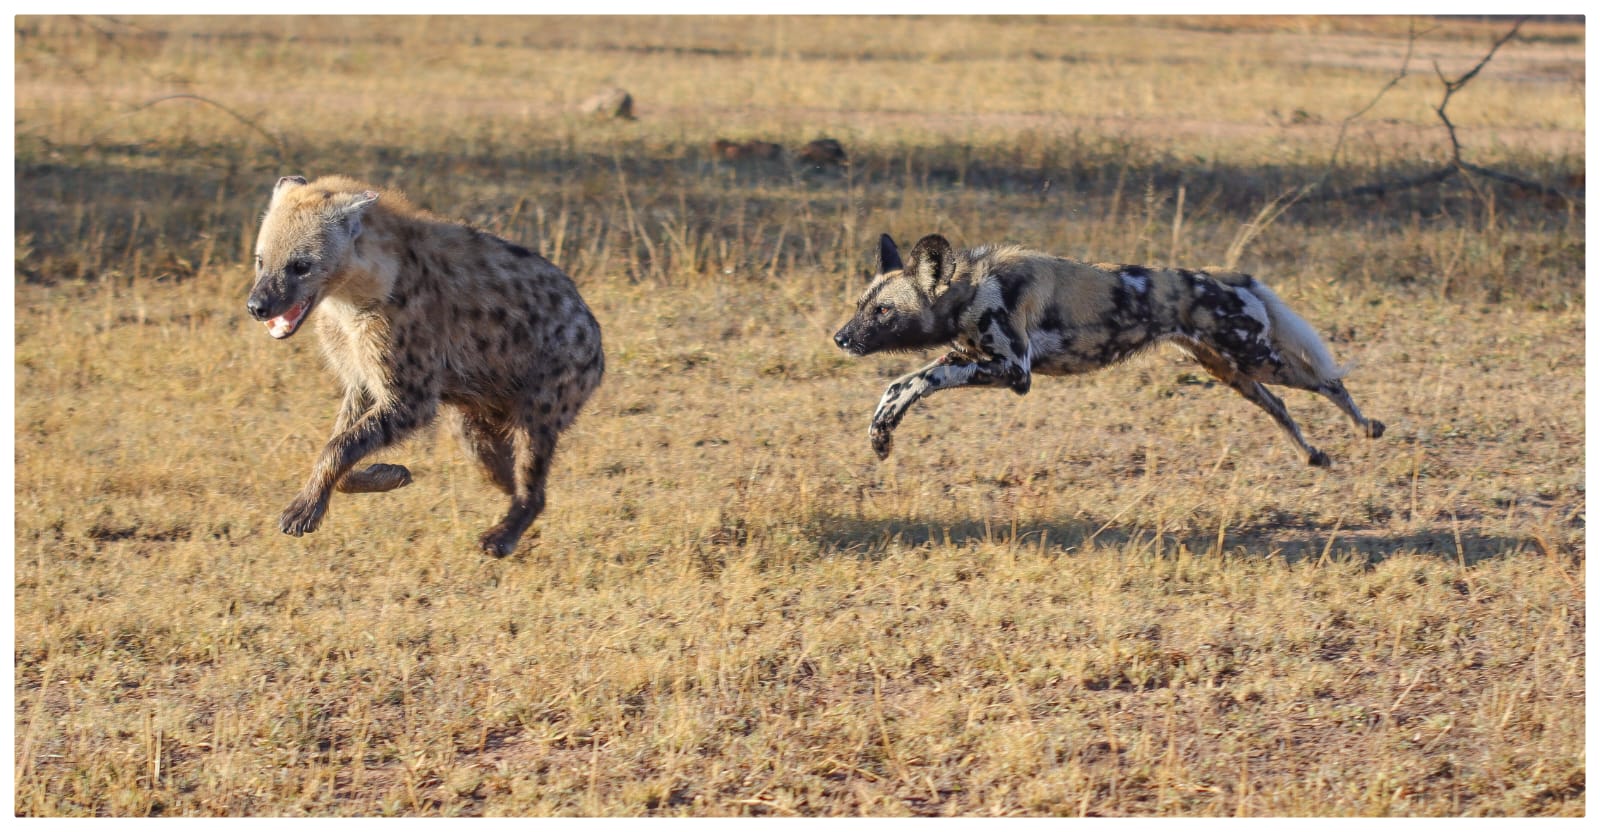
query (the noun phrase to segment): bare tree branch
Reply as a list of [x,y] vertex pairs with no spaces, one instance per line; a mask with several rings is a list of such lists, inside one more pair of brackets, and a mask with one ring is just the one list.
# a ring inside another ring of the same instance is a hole
[[1453,166],[1447,166],[1419,176],[1397,180],[1376,182],[1356,187],[1317,194],[1312,201],[1333,201],[1362,196],[1383,196],[1389,193],[1442,182],[1458,174],[1458,169]]
[[1434,109],[1447,129],[1452,148],[1452,164],[1459,166],[1463,163],[1460,156],[1461,146],[1457,136],[1455,126],[1447,116],[1446,111],[1451,97],[1475,77],[1505,43],[1515,36],[1528,17],[1524,16],[1518,19],[1507,33],[1495,41],[1489,50],[1478,63],[1467,72],[1453,81],[1445,78],[1437,62],[1433,62],[1435,72],[1444,87],[1444,94],[1440,102]]
[[1344,143],[1349,126],[1375,107],[1383,97],[1407,76],[1416,41],[1420,36],[1416,29],[1416,19],[1412,18],[1408,23],[1408,39],[1405,54],[1399,69],[1366,105],[1341,121],[1338,134],[1325,171],[1319,185],[1330,176],[1336,164]]
[[1554,197],[1569,197],[1581,200],[1580,196],[1552,186],[1521,178],[1513,175],[1479,166],[1462,160],[1461,169],[1481,176]]
[[1434,111],[1445,127],[1450,144],[1450,159],[1444,166],[1421,175],[1397,180],[1376,182],[1352,188],[1333,191],[1322,190],[1332,172],[1350,123],[1368,111],[1407,74],[1417,35],[1413,24],[1408,38],[1406,54],[1399,71],[1389,80],[1368,105],[1343,121],[1326,171],[1309,189],[1319,191],[1308,196],[1313,201],[1330,201],[1370,195],[1380,196],[1393,192],[1443,182],[1458,175],[1470,173],[1548,195],[1582,201],[1582,195],[1467,162],[1461,156],[1463,150],[1455,124],[1448,116],[1447,109],[1452,97],[1478,75],[1500,49],[1516,35],[1528,16],[1518,19],[1509,30],[1497,39],[1476,65],[1455,79],[1446,78],[1437,61],[1432,62],[1434,70],[1445,91]]
[[[282,140],[253,120],[214,100],[203,96],[187,93],[178,93],[155,98],[134,107],[122,114],[121,118],[126,118],[138,112],[165,101],[187,99],[201,102],[217,108],[258,133],[271,143],[274,154],[281,165],[289,165],[289,154],[286,146]],[[105,134],[105,129],[90,142],[98,142]]]

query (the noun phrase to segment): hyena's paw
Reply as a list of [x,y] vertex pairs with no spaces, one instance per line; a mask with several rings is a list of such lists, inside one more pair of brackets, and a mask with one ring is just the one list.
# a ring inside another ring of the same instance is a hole
[[887,459],[892,449],[892,429],[889,425],[878,422],[874,422],[869,432],[872,448],[880,460]]
[[1365,430],[1366,436],[1371,439],[1377,439],[1382,437],[1386,430],[1386,426],[1382,422],[1375,420],[1368,420]]
[[497,525],[484,533],[480,539],[480,548],[487,554],[498,559],[506,557],[515,551],[522,534],[505,528],[503,523]]
[[315,531],[318,527],[325,513],[328,503],[326,498],[309,500],[303,497],[295,499],[283,512],[280,519],[280,530],[284,533],[297,537]]
[[1313,448],[1306,462],[1311,466],[1323,468],[1331,468],[1331,458],[1323,451]]
[[390,491],[412,484],[412,476],[408,469],[404,466],[379,462],[359,471],[350,472],[338,485],[338,490],[345,493],[377,493]]

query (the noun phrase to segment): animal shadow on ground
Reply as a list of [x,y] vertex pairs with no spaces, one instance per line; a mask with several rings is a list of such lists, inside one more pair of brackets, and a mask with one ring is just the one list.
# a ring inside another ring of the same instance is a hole
[[[1091,518],[1045,522],[1018,522],[1014,527],[1009,519],[953,519],[915,518],[879,520],[823,515],[813,518],[810,527],[823,552],[851,554],[874,560],[883,557],[891,542],[908,548],[942,544],[960,547],[974,544],[1013,545],[1021,549],[1076,551],[1091,545],[1107,548],[1148,547],[1153,543],[1150,528],[1115,525]],[[1458,532],[1448,527],[1430,527],[1408,532],[1372,527],[1319,527],[1298,523],[1228,529],[1220,544],[1223,552],[1273,555],[1292,563],[1310,557],[1359,555],[1372,566],[1397,553],[1429,554],[1468,565],[1525,550],[1538,551],[1532,539],[1484,534],[1465,529]],[[1213,532],[1188,531],[1164,535],[1160,551],[1174,554],[1180,545],[1199,556],[1216,554],[1219,536]]]

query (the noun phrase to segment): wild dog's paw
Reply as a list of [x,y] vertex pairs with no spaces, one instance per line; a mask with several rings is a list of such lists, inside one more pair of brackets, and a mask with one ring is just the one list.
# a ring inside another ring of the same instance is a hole
[[358,471],[349,472],[338,485],[338,490],[345,493],[375,493],[391,491],[412,484],[412,475],[405,466],[393,464],[377,463]]
[[1386,430],[1386,426],[1381,422],[1377,420],[1368,420],[1365,432],[1367,437],[1373,439],[1377,439],[1382,437]]
[[1312,449],[1307,461],[1310,466],[1325,468],[1331,468],[1331,458],[1323,451],[1316,449]]
[[892,449],[892,429],[888,424],[874,421],[869,433],[872,447],[878,458],[882,460],[888,457]]
[[295,500],[283,512],[280,519],[280,530],[284,533],[297,537],[315,531],[318,527],[325,513],[328,503],[327,499],[308,499],[301,497]]

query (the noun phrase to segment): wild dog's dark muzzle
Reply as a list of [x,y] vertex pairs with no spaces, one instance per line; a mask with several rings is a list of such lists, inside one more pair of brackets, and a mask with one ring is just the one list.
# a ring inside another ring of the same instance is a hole
[[861,355],[865,353],[865,346],[853,335],[851,326],[847,324],[838,331],[833,337],[835,344],[840,348],[854,355]]

